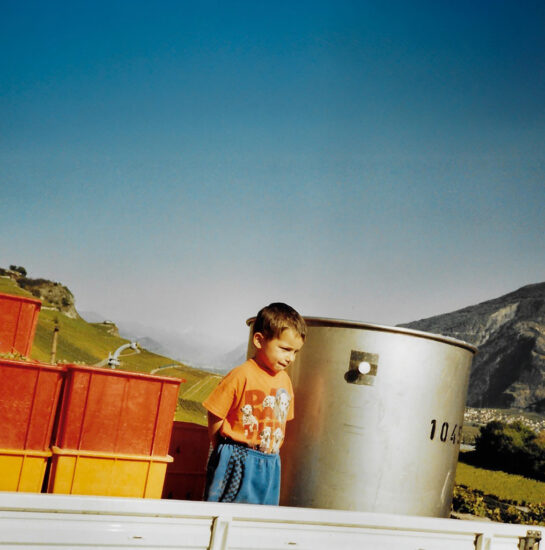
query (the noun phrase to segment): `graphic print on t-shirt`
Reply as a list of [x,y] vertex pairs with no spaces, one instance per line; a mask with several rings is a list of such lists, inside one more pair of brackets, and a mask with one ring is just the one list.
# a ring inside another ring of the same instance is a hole
[[245,436],[248,437],[252,433],[254,429],[258,427],[258,422],[257,418],[253,414],[253,407],[249,404],[245,404],[241,409],[242,415],[242,423],[244,428]]
[[240,409],[242,424],[245,436],[249,445],[257,447],[261,452],[270,453],[277,453],[283,441],[285,425],[291,400],[290,394],[285,388],[271,389],[271,395],[266,395],[262,390],[249,390],[244,393],[243,405]]

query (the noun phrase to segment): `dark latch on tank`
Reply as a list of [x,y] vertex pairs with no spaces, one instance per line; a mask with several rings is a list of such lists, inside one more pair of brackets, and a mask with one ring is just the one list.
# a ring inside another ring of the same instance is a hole
[[379,354],[373,354],[361,351],[353,350],[352,349],[350,358],[349,369],[344,376],[345,380],[349,383],[364,385],[374,385],[376,378],[378,367]]

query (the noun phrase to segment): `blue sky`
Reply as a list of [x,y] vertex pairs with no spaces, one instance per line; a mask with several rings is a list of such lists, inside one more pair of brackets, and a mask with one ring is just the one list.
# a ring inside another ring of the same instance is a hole
[[210,345],[243,342],[248,332],[243,322],[270,301],[287,301],[304,314],[392,325],[450,311],[494,297],[530,283],[545,281],[545,32],[545,4],[539,1],[293,2],[32,2],[0,1],[0,100],[1,266],[24,265],[32,277],[48,277],[66,284],[75,294],[79,310],[97,312],[114,320],[133,320],[174,332],[205,334]]

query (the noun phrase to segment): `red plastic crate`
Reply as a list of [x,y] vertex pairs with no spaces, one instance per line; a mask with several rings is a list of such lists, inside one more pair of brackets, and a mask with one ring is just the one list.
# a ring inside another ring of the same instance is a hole
[[35,299],[7,294],[0,293],[0,353],[19,353],[24,356],[29,356],[30,354],[35,333],[39,312],[41,308],[41,301]]
[[169,467],[169,471],[180,473],[205,473],[210,444],[207,427],[192,423],[176,421],[173,425],[172,435],[170,441],[169,454],[175,459]]
[[62,449],[68,449],[154,456],[167,456],[177,401],[180,379],[94,367],[67,365],[66,382],[56,439],[56,445]]
[[64,374],[64,367],[39,363],[0,359],[0,448],[6,449],[35,450],[45,451],[49,449],[55,416]]
[[168,472],[168,464],[162,494],[163,499],[187,500],[196,501],[203,501],[206,480],[206,474]]
[[188,500],[202,500],[204,491],[207,463],[210,445],[207,427],[191,423],[175,421],[170,442],[169,454],[175,460],[167,466],[165,482],[163,490],[163,498],[169,498]]

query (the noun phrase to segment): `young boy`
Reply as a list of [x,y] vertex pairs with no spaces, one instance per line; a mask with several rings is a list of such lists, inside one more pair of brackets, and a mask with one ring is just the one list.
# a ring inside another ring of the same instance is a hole
[[304,343],[306,328],[303,318],[291,307],[283,303],[273,303],[259,311],[253,325],[252,340],[256,351],[254,357],[228,373],[203,404],[208,411],[208,427],[213,450],[208,462],[205,500],[214,501],[277,505],[279,501],[280,485],[280,458],[278,453],[284,438],[286,422],[294,417],[292,382],[285,370],[293,361]]

